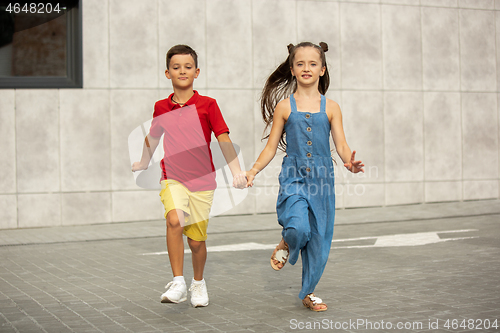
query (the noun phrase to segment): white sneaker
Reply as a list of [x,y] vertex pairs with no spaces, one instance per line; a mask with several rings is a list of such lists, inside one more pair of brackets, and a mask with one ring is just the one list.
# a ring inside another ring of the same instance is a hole
[[167,284],[165,288],[168,289],[161,296],[161,303],[178,303],[183,302],[187,300],[187,287],[185,283],[173,281]]
[[202,280],[201,283],[194,283],[194,279],[189,289],[191,293],[191,303],[193,307],[203,307],[208,305],[209,301],[207,289],[206,285],[205,280]]

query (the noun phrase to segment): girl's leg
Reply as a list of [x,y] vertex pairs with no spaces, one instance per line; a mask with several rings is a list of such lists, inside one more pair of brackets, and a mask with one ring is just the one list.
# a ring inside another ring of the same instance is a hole
[[201,281],[203,278],[203,274],[207,256],[206,241],[196,241],[188,237],[188,243],[192,253],[192,260],[194,276],[194,280]]
[[[322,237],[318,234],[313,232],[310,240],[306,246],[302,250],[302,288],[299,297],[304,300],[303,302],[309,303],[310,301],[306,299],[314,290],[322,275],[328,259],[328,253],[325,253],[325,244],[324,237]],[[320,302],[321,304],[310,305],[316,311],[326,310],[327,308],[326,304]],[[330,249],[331,239],[328,243],[328,252]]]
[[309,211],[307,202],[302,198],[298,196],[292,196],[286,199],[286,208],[279,218],[279,222],[283,227],[282,235],[284,240],[289,245],[289,257],[288,262],[293,265],[297,262],[300,251],[308,242],[311,232],[309,224]]
[[[298,298],[304,299],[309,294],[313,292],[322,275],[328,259],[328,254],[324,252],[324,240],[322,236],[312,232],[311,238],[306,246],[301,250],[302,260],[302,288]],[[332,244],[328,244],[328,252]]]
[[309,241],[306,246],[302,249],[302,289],[299,296],[302,300],[309,294],[313,292],[322,275],[328,260],[333,234],[333,220],[329,223],[325,221],[318,222],[314,216],[310,219],[311,231],[311,236]]
[[167,227],[167,234],[166,238],[168,254],[172,271],[174,276],[183,276],[183,270],[184,248],[183,237],[184,215],[184,211],[177,209],[173,209],[168,212],[166,221]]

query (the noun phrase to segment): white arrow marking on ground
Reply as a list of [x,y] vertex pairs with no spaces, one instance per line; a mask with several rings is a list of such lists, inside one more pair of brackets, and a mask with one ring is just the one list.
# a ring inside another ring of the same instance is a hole
[[[229,245],[211,246],[207,247],[207,252],[231,252],[238,251],[259,250],[265,250],[274,249],[276,246],[276,244],[263,244],[252,242],[248,242],[250,243],[230,244]],[[146,253],[142,255],[157,255],[168,254],[167,250],[162,252]],[[183,253],[191,253],[190,249],[185,249]]]
[[331,248],[356,248],[379,247],[387,247],[410,246],[424,245],[455,240],[460,240],[474,238],[478,236],[451,238],[446,238],[444,239],[440,238],[438,234],[445,233],[453,233],[464,232],[479,231],[476,229],[465,229],[463,230],[456,230],[432,232],[428,232],[404,234],[388,235],[384,236],[356,238],[335,240],[333,242],[355,241],[369,239],[376,239],[375,244],[371,245],[344,246],[334,247]]
[[[389,235],[369,237],[364,237],[344,239],[334,239],[331,243],[342,242],[347,242],[374,239],[377,239],[373,245],[365,245],[343,246],[332,247],[332,249],[347,248],[390,247],[413,246],[424,245],[455,240],[459,240],[477,238],[477,236],[441,239],[438,234],[445,233],[453,233],[479,231],[476,229],[466,229],[462,230],[456,230],[429,232],[402,234]],[[252,242],[245,243],[224,245],[207,247],[207,252],[231,252],[238,251],[261,250],[268,250],[276,248],[276,244],[263,244]],[[142,255],[159,255],[168,254],[167,250],[162,252],[145,253]],[[185,249],[184,253],[190,253],[190,249]]]

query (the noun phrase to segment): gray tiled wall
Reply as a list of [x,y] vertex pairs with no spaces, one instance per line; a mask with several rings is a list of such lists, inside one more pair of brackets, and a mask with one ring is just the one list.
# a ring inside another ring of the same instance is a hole
[[[286,44],[303,41],[328,42],[330,49],[327,56],[331,82],[327,97],[336,100],[342,108],[345,133],[349,144],[366,164],[366,174],[349,175],[336,155],[336,207],[343,208],[499,198],[500,80],[500,0],[149,0],[140,2],[129,0],[85,0],[83,4],[84,88],[65,90],[0,90],[0,150],[3,156],[2,175],[0,179],[0,228],[14,228],[163,219],[163,212],[157,191],[137,188],[130,170],[127,139],[132,130],[151,117],[155,101],[166,97],[171,91],[170,83],[164,76],[166,51],[173,45],[183,43],[193,46],[199,54],[200,77],[195,81],[195,89],[217,99],[231,131],[231,139],[241,146],[246,169],[250,167],[265,145],[261,140],[264,127],[259,110],[259,96],[267,75],[287,57]],[[265,171],[258,177],[244,202],[230,210],[227,215],[274,212],[282,153],[278,154]]]

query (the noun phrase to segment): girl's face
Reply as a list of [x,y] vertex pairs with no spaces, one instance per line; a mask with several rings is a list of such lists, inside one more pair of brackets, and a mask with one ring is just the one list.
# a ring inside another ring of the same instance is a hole
[[200,69],[196,68],[195,63],[193,57],[189,54],[178,54],[173,56],[170,60],[169,68],[165,72],[167,78],[172,80],[172,86],[180,88],[187,88],[193,85],[194,79],[198,77]]
[[311,47],[300,47],[296,50],[293,61],[293,65],[291,69],[292,75],[296,77],[298,83],[306,85],[315,84],[319,81],[319,77],[324,75],[326,68],[322,64],[321,58],[319,52],[315,48]]

